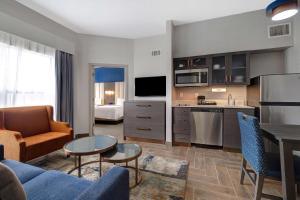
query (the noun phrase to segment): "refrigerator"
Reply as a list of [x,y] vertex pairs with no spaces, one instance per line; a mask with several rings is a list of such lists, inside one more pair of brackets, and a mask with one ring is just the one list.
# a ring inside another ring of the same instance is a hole
[[250,84],[247,88],[247,105],[255,107],[255,115],[260,119],[260,123],[287,124],[293,124],[300,125],[300,74],[279,74],[277,75],[265,75],[253,78],[250,80]]

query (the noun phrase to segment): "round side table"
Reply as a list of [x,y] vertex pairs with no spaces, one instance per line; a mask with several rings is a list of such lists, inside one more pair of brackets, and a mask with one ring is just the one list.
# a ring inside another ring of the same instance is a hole
[[[134,168],[135,172],[135,184],[129,187],[133,188],[137,186],[141,181],[141,175],[139,172],[138,161],[139,155],[140,157],[142,153],[142,149],[139,144],[122,143],[118,143],[115,148],[102,154],[102,161],[112,163],[114,164],[119,163],[125,163],[125,167],[130,168]],[[132,161],[135,160],[135,166],[133,167],[128,166],[128,162]]]
[[[84,137],[85,138],[76,139],[68,143],[64,146],[64,150],[68,155],[72,155],[75,156],[75,167],[68,172],[69,174],[73,172],[74,170],[78,169],[78,177],[81,177],[81,167],[92,163],[99,162],[99,175],[101,178],[101,154],[114,148],[117,144],[117,140],[115,137],[106,135],[98,135],[100,136]],[[95,155],[99,153],[99,160],[89,162],[81,164],[81,156]],[[78,165],[77,162],[77,157],[78,159]]]

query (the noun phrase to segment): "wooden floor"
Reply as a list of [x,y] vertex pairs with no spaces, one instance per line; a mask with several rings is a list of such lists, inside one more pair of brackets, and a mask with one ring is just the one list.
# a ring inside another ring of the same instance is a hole
[[[226,200],[249,199],[253,198],[254,189],[247,177],[245,179],[245,185],[239,185],[240,167],[241,155],[237,153],[228,152],[221,150],[193,147],[169,146],[167,145],[141,142],[135,142],[140,144],[143,148],[143,153],[149,152],[159,156],[171,157],[174,158],[189,161],[189,169],[185,199],[188,200]],[[119,142],[123,142],[122,131],[122,124],[114,126],[110,125],[98,125],[95,130],[95,134],[108,134],[116,136],[119,140]],[[264,192],[276,195],[281,195],[281,186],[280,182],[270,181],[266,181],[264,187]]]

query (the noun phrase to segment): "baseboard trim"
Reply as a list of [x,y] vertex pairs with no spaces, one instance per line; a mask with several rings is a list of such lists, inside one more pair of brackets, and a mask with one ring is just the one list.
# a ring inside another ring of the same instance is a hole
[[79,133],[81,134],[76,134],[75,137],[75,139],[77,139],[85,137],[89,137],[90,136],[89,133]]
[[144,142],[155,143],[162,144],[166,144],[166,141],[153,139],[148,139],[142,138],[132,137],[124,136],[124,140],[133,141]]

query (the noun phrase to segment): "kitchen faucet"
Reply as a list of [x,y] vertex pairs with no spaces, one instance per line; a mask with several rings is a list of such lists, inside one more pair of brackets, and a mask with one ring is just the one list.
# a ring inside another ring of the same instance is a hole
[[230,93],[228,96],[228,105],[232,105],[233,99],[232,95]]

